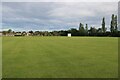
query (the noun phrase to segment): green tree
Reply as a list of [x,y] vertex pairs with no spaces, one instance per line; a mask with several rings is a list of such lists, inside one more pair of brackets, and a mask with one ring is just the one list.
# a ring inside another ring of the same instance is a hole
[[102,29],[100,28],[98,28],[97,31],[97,33],[102,33]]
[[112,34],[114,31],[114,24],[115,26],[114,21],[115,21],[114,18],[114,14],[112,14],[111,26],[111,27],[110,29]]
[[86,24],[85,28],[85,32],[87,36],[88,34],[88,24]]
[[61,35],[57,32],[59,31],[54,31],[52,32],[53,36],[59,36]]
[[80,31],[81,27],[83,27],[83,25],[84,24],[80,23],[79,28]]
[[113,13],[112,15],[111,26],[111,28],[110,29],[113,36],[114,36],[118,34],[118,31],[117,24],[118,26],[117,21],[117,14],[116,17]]
[[69,34],[70,32],[72,36],[78,36],[79,35],[79,31],[77,29],[73,28],[72,27],[69,31],[68,29]]
[[30,36],[33,36],[34,31],[33,33],[32,29],[30,32],[29,30]]
[[102,32],[105,33],[106,32],[105,23],[105,18],[103,16],[102,23]]
[[6,32],[11,33],[13,31],[10,29]]
[[7,33],[7,31],[2,31],[3,35],[6,35]]
[[89,31],[89,32],[91,36],[95,36],[97,32],[97,29],[95,27],[91,27]]
[[39,36],[40,34],[40,32],[39,31],[35,31],[34,34],[35,36]]
[[27,34],[24,30],[22,33],[22,36],[28,35]]
[[117,30],[117,14],[114,18],[115,22],[114,20],[115,30],[116,32]]
[[88,32],[88,27],[87,23],[85,28],[86,32]]
[[81,36],[85,35],[85,31],[84,26],[81,22],[79,26],[79,31],[80,35],[83,35]]

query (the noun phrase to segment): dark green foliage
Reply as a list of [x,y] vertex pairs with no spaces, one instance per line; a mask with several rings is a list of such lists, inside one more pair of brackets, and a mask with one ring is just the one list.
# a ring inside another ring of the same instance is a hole
[[111,26],[111,27],[110,30],[111,28],[111,33],[115,32],[114,31],[114,14],[112,14]]
[[84,36],[85,35],[85,31],[84,26],[82,23],[80,23],[79,28],[79,34],[80,36]]
[[58,31],[54,31],[52,32],[53,36],[60,36],[60,35]]
[[98,28],[97,33],[102,33],[102,29],[100,28]]
[[72,29],[68,31],[68,32],[72,34],[72,36],[79,36],[79,31],[77,29],[73,28]]
[[34,34],[36,36],[40,36],[40,31],[35,31]]
[[103,16],[102,23],[102,31],[104,34],[106,30],[105,25],[105,18]]
[[118,30],[117,25],[117,14],[115,17],[115,31],[117,31]]
[[10,29],[9,28],[8,33],[11,33],[13,31]]
[[67,36],[68,31],[66,31],[60,30],[62,31],[59,31],[60,36]]
[[117,24],[118,26],[117,21],[117,14],[115,17],[114,14],[112,14],[111,26],[110,30],[111,28],[111,32],[113,36],[114,35],[118,33],[118,31]]
[[31,35],[32,37],[34,32],[33,31],[29,31],[29,32]]
[[97,32],[97,29],[93,27],[91,27],[89,31],[89,35],[91,36],[95,36]]
[[88,36],[88,24],[86,24],[85,29],[85,35]]
[[22,33],[22,36],[28,35],[27,34],[24,30]]

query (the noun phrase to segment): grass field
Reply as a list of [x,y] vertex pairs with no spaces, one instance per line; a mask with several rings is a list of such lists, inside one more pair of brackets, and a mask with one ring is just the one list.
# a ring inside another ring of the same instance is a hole
[[118,40],[117,38],[103,37],[70,37],[72,38],[64,37],[3,37],[3,77],[6,78],[114,78],[118,77]]
[[0,37],[0,80],[2,77],[2,37]]

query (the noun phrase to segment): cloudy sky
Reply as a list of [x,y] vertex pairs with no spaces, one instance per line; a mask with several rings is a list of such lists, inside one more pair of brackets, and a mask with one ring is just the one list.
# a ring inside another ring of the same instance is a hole
[[16,31],[21,31],[27,30],[25,31],[32,30],[42,30],[40,31],[46,30],[50,31],[57,30],[67,30],[71,28],[77,28],[78,30],[78,26],[80,22],[84,24],[86,24],[87,23],[89,27],[97,27],[95,28],[101,27],[101,23],[102,17],[105,17],[106,22],[106,26],[109,31],[111,16],[112,14],[116,14],[117,16],[118,8],[118,3],[116,2],[3,2],[2,5],[2,26],[3,30],[12,29]]
[[118,7],[118,28],[120,31],[120,2],[119,0]]

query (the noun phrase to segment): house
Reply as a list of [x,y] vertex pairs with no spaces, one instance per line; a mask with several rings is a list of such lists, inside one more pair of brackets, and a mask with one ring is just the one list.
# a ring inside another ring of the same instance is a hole
[[0,36],[2,36],[2,32],[0,32]]
[[17,32],[13,35],[16,36],[22,36],[22,33],[21,32]]
[[27,33],[26,37],[27,36],[32,36],[32,34],[28,32]]
[[14,36],[14,33],[8,33],[4,36]]

